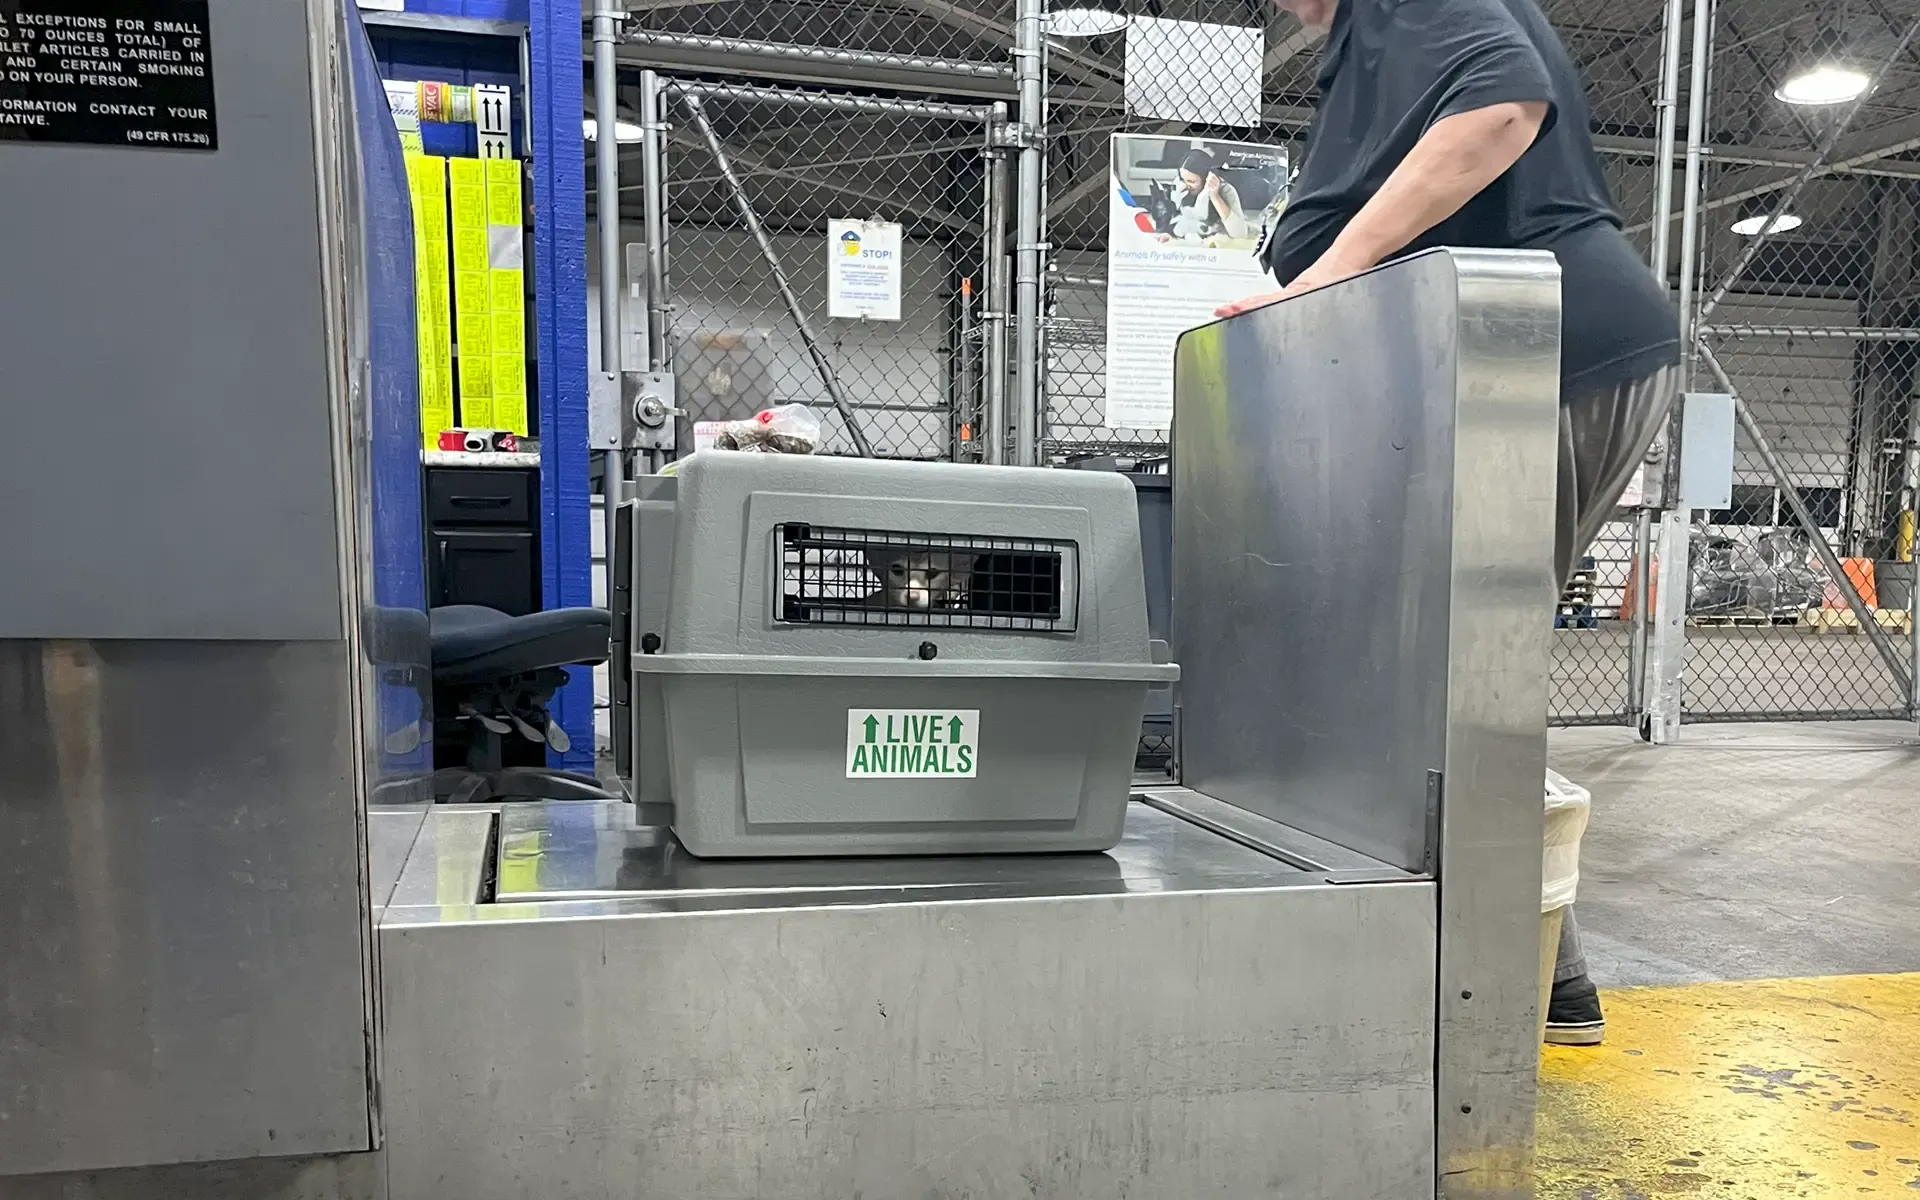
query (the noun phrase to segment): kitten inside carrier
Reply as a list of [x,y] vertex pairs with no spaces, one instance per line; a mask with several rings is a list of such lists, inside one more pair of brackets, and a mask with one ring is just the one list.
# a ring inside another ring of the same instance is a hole
[[881,581],[881,592],[869,600],[880,600],[887,609],[928,609],[955,610],[968,609],[971,601],[971,578],[975,557],[973,553],[903,548],[869,547],[864,551],[868,567]]

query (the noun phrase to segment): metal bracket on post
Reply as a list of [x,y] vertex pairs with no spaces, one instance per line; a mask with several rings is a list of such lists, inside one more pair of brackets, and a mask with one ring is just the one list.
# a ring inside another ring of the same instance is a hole
[[990,146],[999,149],[1016,151],[1038,147],[1042,136],[1040,130],[1034,126],[1016,121],[1007,121],[996,124],[990,135]]
[[686,415],[676,404],[675,381],[672,375],[659,372],[626,372],[622,377],[621,408],[624,435],[630,438],[628,448],[647,451],[670,452],[676,450],[676,418]]
[[635,371],[616,375],[599,371],[592,376],[589,403],[589,449],[596,451],[671,451],[676,448],[675,419],[685,414],[676,404],[674,378],[668,373]]
[[589,376],[588,419],[588,444],[591,451],[616,451],[622,449],[621,423],[620,410],[621,388],[619,376],[612,372],[596,371]]

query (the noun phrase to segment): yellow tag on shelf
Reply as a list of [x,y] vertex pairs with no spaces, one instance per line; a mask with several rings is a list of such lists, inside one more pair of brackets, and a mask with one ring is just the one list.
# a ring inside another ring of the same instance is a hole
[[522,355],[524,351],[524,314],[494,311],[491,318],[492,345],[495,355],[506,354]]
[[455,426],[449,319],[446,161],[443,157],[412,154],[406,159],[415,217],[416,340],[419,354],[418,395],[423,447],[430,449],[437,447],[439,431]]
[[456,274],[454,297],[456,304],[462,309],[472,308],[482,312],[492,307],[489,300],[489,272],[482,270],[461,270]]
[[458,272],[478,272],[488,269],[488,235],[485,226],[477,227],[456,223],[453,238],[453,267]]
[[457,323],[459,349],[463,362],[470,354],[478,356],[492,356],[491,321],[483,314],[478,315],[462,312],[459,317]]
[[523,272],[519,270],[497,270],[489,272],[490,308],[495,315],[505,315],[522,316],[524,312],[523,290],[524,286]]
[[524,435],[528,430],[524,361],[519,355],[495,355],[493,372],[495,428],[512,431]]
[[518,160],[489,160],[485,165],[487,192],[487,219],[489,224],[521,227],[523,221],[520,167]]

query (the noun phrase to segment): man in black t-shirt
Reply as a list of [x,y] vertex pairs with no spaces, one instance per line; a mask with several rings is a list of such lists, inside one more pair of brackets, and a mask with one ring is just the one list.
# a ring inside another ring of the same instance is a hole
[[[1309,26],[1331,27],[1321,57],[1314,120],[1285,212],[1263,248],[1264,264],[1284,288],[1221,308],[1224,317],[1338,281],[1394,258],[1438,246],[1550,250],[1562,269],[1561,395],[1556,567],[1563,582],[1613,511],[1678,392],[1679,327],[1669,296],[1624,238],[1594,149],[1581,79],[1535,0],[1274,0]],[[1605,1025],[1570,908],[1566,914],[1548,1022],[1548,1041],[1597,1044]]]

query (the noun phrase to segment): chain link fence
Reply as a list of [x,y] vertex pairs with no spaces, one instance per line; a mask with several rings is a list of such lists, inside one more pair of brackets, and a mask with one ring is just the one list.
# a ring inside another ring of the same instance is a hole
[[[1909,1],[1843,14],[1846,35],[1861,61],[1889,63],[1862,104],[1797,109],[1774,96],[1785,71],[1825,44],[1815,13],[1785,12],[1760,0],[1721,0],[1714,10],[1703,192],[1689,204],[1678,159],[1661,153],[1663,96],[1686,140],[1684,71],[1667,74],[1659,6],[1543,0],[1584,79],[1596,144],[1627,233],[1651,259],[1664,234],[1669,282],[1692,269],[1710,301],[1692,387],[1712,391],[1721,369],[1767,447],[1741,431],[1730,507],[1695,513],[1687,596],[1685,713],[1689,719],[1895,715],[1910,703],[1897,654],[1911,658],[1912,548],[1920,288],[1914,287],[1920,98],[1911,62]],[[650,9],[628,24],[629,45],[682,78],[875,101],[867,111],[830,111],[757,93],[707,94],[704,110],[740,184],[732,185],[700,133],[676,110],[667,160],[674,350],[682,404],[698,419],[742,416],[766,404],[800,400],[833,411],[833,379],[880,454],[979,461],[989,381],[1012,375],[1010,304],[986,291],[989,261],[1012,273],[1011,216],[989,201],[988,122],[943,110],[1013,102],[1014,0],[959,6],[932,0],[846,1],[761,7],[696,3]],[[1300,154],[1314,98],[1317,39],[1253,0],[1173,0],[1152,16],[1263,31],[1261,92],[1253,124],[1208,124],[1143,115],[1129,98],[1126,30],[1081,28],[1049,39],[1039,452],[1048,463],[1105,455],[1152,459],[1165,453],[1167,433],[1107,419],[1110,147],[1115,133],[1164,139],[1151,181],[1178,208],[1212,203],[1212,181],[1184,179],[1179,152],[1243,143]],[[1555,619],[1552,718],[1562,724],[1631,722],[1642,706],[1636,668],[1635,586],[1656,572],[1631,511],[1603,532]],[[900,322],[844,322],[825,312],[826,222],[833,218],[900,222],[905,235],[906,271]],[[1680,263],[1682,216],[1690,206],[1700,222],[1697,261]],[[1790,191],[1797,225],[1750,236]],[[1244,211],[1259,183],[1224,170]],[[1855,617],[1846,582],[1883,632],[1876,638]],[[844,421],[832,417],[828,450],[851,449]],[[743,197],[766,229],[762,246],[742,216]],[[1231,89],[1226,68],[1186,84]],[[771,263],[778,259],[799,301],[788,303]],[[1670,215],[1659,223],[1662,184],[1670,187]]]
[[1897,718],[1910,706],[1912,596],[1911,525],[1916,327],[1915,242],[1920,169],[1900,163],[1915,96],[1907,78],[1915,19],[1881,8],[1848,25],[1854,58],[1878,83],[1859,104],[1791,105],[1772,93],[1796,69],[1797,49],[1820,34],[1810,13],[1772,24],[1749,5],[1726,5],[1714,30],[1711,140],[1728,148],[1709,169],[1700,203],[1702,301],[1696,390],[1732,390],[1748,417],[1736,439],[1732,497],[1728,507],[1694,512],[1689,548],[1684,709],[1687,720]]

